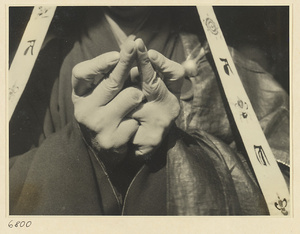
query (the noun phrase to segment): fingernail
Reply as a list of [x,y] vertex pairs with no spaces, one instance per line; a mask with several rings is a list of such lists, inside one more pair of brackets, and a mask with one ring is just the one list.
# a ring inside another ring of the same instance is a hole
[[[149,160],[151,158],[152,154],[151,152],[145,153],[143,150],[138,150],[135,152],[136,156],[144,158],[142,159],[144,160]],[[145,151],[147,152],[147,150]]]
[[141,39],[137,39],[136,41],[138,50],[141,52],[145,52],[146,50],[145,46],[142,40]]
[[139,72],[137,67],[136,66],[134,67],[130,70],[130,77],[132,82],[134,83],[138,83],[139,81]]
[[125,47],[125,51],[129,54],[130,54],[134,51],[134,47],[132,46],[127,46],[129,47]]
[[128,54],[132,54],[135,48],[135,44],[134,41],[129,40],[125,42],[121,47],[121,51],[123,50],[124,52]]

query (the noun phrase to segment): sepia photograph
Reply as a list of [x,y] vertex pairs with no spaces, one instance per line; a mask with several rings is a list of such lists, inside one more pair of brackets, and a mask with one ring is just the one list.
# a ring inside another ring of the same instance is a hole
[[188,5],[106,5],[102,4],[86,5],[7,5],[6,84],[7,107],[6,113],[7,138],[5,159],[7,163],[6,209],[8,229],[29,228],[34,223],[29,217],[111,217],[165,217],[218,218],[272,217],[292,219],[294,207],[293,158],[291,126],[292,122],[292,19],[293,5],[287,4],[258,5]]

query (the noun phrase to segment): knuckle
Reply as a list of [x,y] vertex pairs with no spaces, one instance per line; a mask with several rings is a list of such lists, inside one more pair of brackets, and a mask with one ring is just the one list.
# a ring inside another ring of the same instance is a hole
[[181,109],[180,106],[179,102],[177,100],[177,98],[174,103],[171,107],[171,111],[170,112],[172,121],[173,120],[177,118],[179,114]]
[[82,69],[83,63],[84,62],[80,63],[79,63],[73,67],[72,72],[73,76],[76,78],[80,78],[81,76]]
[[82,105],[76,105],[74,108],[74,116],[76,120],[80,123],[85,124],[87,122],[87,118],[89,114],[89,113],[85,108],[84,109]]
[[75,65],[72,70],[72,74],[74,78],[79,79],[89,79],[94,77],[94,72],[95,74],[94,67],[90,65],[92,60],[87,60],[82,62],[81,62]]
[[122,137],[117,137],[115,136],[111,138],[112,140],[111,145],[112,143],[112,148],[117,150],[121,150],[119,149],[122,148],[126,147],[127,140],[126,139]]
[[107,116],[102,110],[100,111],[94,111],[96,110],[91,111],[90,109],[85,107],[86,108],[74,108],[74,116],[77,121],[82,124],[83,124],[90,129],[98,133],[100,133],[104,131],[107,126],[110,126],[109,122],[109,118],[107,118]]
[[89,115],[84,112],[80,111],[74,111],[74,116],[77,122],[84,125],[85,126],[90,129],[92,130],[96,129],[94,127],[94,124],[92,120]]
[[135,103],[139,103],[142,102],[143,97],[143,93],[142,91],[132,87],[130,87],[126,89],[126,93],[128,93],[131,100],[132,101]]
[[109,125],[109,120],[110,120],[104,113],[100,112],[101,113],[97,113],[96,116],[91,118],[91,122],[93,123],[95,131],[101,133],[99,132],[103,132],[105,129],[106,126],[107,128],[110,124]]
[[141,95],[138,93],[133,93],[131,96],[132,101],[136,103],[140,103],[141,101]]
[[162,139],[162,133],[159,131],[152,131],[148,134],[147,139],[148,143],[147,145],[151,147],[155,147],[159,145]]
[[74,116],[76,120],[80,123],[84,123],[85,117],[83,116],[81,111],[75,110],[74,112]]
[[120,58],[119,62],[121,66],[122,65],[124,67],[128,67],[129,66],[131,61],[129,56],[125,55],[124,55]]
[[150,60],[148,56],[146,57],[142,57],[140,60],[141,65],[146,65],[150,64]]
[[74,105],[74,108],[76,108],[76,106],[80,103],[81,97],[79,97],[76,93],[74,89],[73,88],[72,93],[71,99]]
[[165,115],[161,115],[163,116],[160,116],[156,118],[155,117],[155,122],[154,122],[156,127],[162,129],[163,129],[167,128],[170,124],[171,120],[169,116]]
[[161,104],[165,107],[163,111],[164,111],[164,114],[157,117],[165,120],[170,122],[177,118],[180,112],[181,108],[180,104],[178,100],[175,95],[174,95],[170,92],[168,90],[166,94],[163,99],[158,100],[160,101],[164,104]]
[[146,98],[147,96],[148,101],[157,100],[155,101],[160,101],[164,100],[167,94],[167,89],[161,80],[157,78],[157,80],[156,81],[151,83],[152,84],[147,84],[143,86],[143,90],[145,94]]
[[116,79],[112,76],[108,77],[110,78],[104,80],[103,85],[105,89],[109,92],[116,92],[120,90],[122,86],[123,85],[116,81]]
[[110,135],[106,134],[98,134],[97,139],[98,143],[102,149],[107,150],[113,149],[114,145],[113,141]]

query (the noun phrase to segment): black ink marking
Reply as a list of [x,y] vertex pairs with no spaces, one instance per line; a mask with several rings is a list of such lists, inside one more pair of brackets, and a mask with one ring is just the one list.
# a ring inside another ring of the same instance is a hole
[[24,52],[24,54],[25,56],[30,49],[31,51],[31,55],[33,55],[33,50],[36,40],[30,40],[26,42],[31,43],[29,45]]
[[242,100],[238,97],[237,96],[238,101],[236,102],[235,106],[240,109],[241,113],[241,115],[244,119],[248,117],[248,113],[247,112],[248,108],[248,104],[244,101]]
[[26,221],[28,222],[24,221],[18,221],[14,222],[14,220],[10,220],[9,224],[8,222],[8,227],[11,228],[28,228],[30,227],[32,223],[31,221]]
[[263,146],[258,146],[254,145],[254,149],[256,154],[256,156],[260,164],[266,166],[270,165],[270,164],[264,151],[262,147]]
[[241,112],[243,113],[241,114],[243,118],[247,118],[248,116],[249,115],[245,112]]
[[210,31],[212,34],[217,35],[218,33],[218,29],[215,23],[212,19],[208,18],[206,18],[205,23],[207,27],[208,31]]
[[11,87],[13,88],[9,88],[9,99],[16,94],[19,89],[19,87],[14,85]]
[[232,70],[229,64],[227,59],[226,58],[224,59],[225,58],[220,58],[220,62],[221,61],[225,63],[223,68],[224,68],[225,73],[229,76],[231,71],[232,75],[233,74]]
[[44,18],[50,17],[47,15],[49,8],[41,6],[38,8],[39,11],[37,15],[37,17]]
[[240,108],[243,109],[244,103],[240,98],[237,103]]
[[277,209],[280,210],[283,215],[288,215],[288,211],[285,209],[287,205],[287,201],[285,197],[282,201],[278,195],[278,202],[275,202],[274,204]]

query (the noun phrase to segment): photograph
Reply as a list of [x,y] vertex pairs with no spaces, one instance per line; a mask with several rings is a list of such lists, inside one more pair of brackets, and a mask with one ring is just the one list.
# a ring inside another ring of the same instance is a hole
[[109,217],[112,223],[122,216],[135,220],[139,217],[160,219],[182,217],[191,221],[209,219],[212,225],[214,217],[219,220],[255,218],[264,219],[269,225],[272,217],[293,221],[294,214],[295,166],[292,147],[293,79],[293,4],[241,4],[221,5],[189,4],[107,5],[99,3],[90,5],[18,4],[6,4],[6,49],[6,141],[5,165],[6,177],[6,230],[29,229],[38,217],[54,220]]

